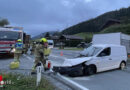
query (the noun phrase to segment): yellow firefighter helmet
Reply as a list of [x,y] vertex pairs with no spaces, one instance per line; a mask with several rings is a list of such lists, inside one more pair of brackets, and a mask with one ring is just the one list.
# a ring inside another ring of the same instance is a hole
[[40,42],[45,42],[43,43],[47,42],[47,39],[46,38],[41,38]]
[[16,41],[20,42],[23,40],[19,39]]

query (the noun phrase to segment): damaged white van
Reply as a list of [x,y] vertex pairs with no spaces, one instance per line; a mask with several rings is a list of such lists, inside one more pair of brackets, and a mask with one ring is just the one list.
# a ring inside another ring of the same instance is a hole
[[126,47],[121,45],[107,44],[94,44],[96,45],[92,45],[88,48],[83,51],[79,57],[72,59],[65,59],[64,63],[62,64],[64,65],[58,66],[54,66],[53,69],[55,72],[58,72],[62,74],[66,74],[72,76],[87,75],[91,75],[96,73],[99,72],[115,69],[117,68],[124,69],[126,65],[127,58],[127,54]]

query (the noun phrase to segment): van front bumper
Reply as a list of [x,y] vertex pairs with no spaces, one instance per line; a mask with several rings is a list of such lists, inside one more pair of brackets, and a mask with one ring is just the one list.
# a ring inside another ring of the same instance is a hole
[[81,65],[75,65],[77,66],[67,67],[54,66],[53,69],[54,72],[59,72],[61,74],[65,74],[71,76],[78,76],[83,75],[83,66]]

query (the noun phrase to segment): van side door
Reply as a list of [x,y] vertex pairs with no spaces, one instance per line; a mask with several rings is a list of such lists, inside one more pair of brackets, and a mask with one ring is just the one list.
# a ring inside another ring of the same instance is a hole
[[106,47],[108,48],[105,48],[102,52],[101,51],[97,57],[98,61],[97,65],[98,63],[98,69],[99,71],[103,71],[111,69],[112,63],[113,63],[111,57],[111,47]]

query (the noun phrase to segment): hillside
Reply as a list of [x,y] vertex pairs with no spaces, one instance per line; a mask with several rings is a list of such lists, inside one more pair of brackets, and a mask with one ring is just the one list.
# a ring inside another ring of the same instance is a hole
[[98,34],[103,33],[108,33],[121,32],[125,34],[129,34],[130,36],[130,23],[128,24],[123,24],[111,26],[105,29],[100,32],[96,33],[85,33],[87,32],[75,34],[77,36],[83,37],[85,42],[91,42],[93,35],[93,34],[97,34],[100,33]]
[[85,33],[81,33],[75,34],[75,36],[79,36],[83,38],[84,40],[86,37],[90,37],[94,34],[93,33],[89,33],[83,32]]
[[120,32],[127,34],[129,34],[130,36],[130,24],[120,24],[122,25],[117,25],[111,26],[107,28],[100,32],[103,33],[107,33]]
[[83,32],[85,33],[81,33],[75,34],[75,36],[79,36],[83,38],[85,42],[91,42],[91,40],[93,36],[94,33],[89,33]]
[[87,20],[89,21],[82,22],[78,24],[68,28],[62,31],[63,34],[70,34],[70,35],[79,33],[84,32],[100,32],[101,30],[102,25],[107,21],[107,20],[112,19],[120,20],[122,24],[126,23],[124,24],[130,23],[130,7],[128,8],[123,8],[119,10],[109,12],[105,13],[104,14],[97,17],[93,19]]

